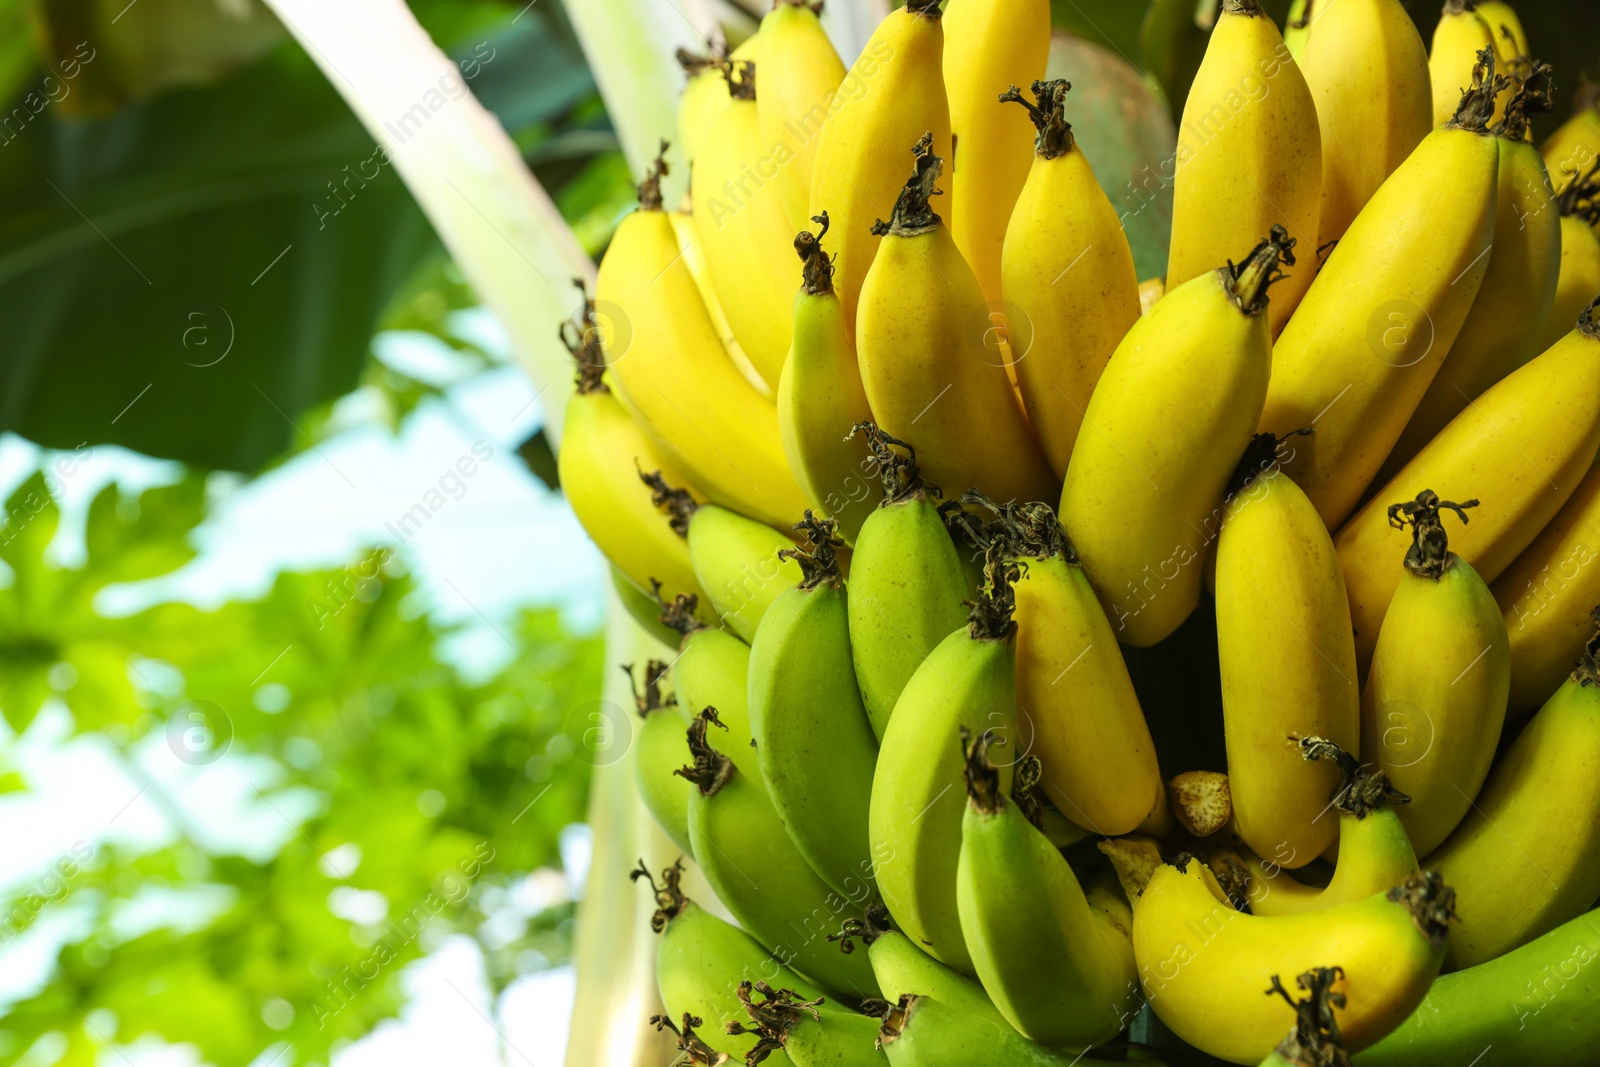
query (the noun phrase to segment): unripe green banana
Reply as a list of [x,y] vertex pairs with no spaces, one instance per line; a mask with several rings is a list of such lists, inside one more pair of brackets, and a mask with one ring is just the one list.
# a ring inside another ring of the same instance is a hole
[[963,727],[967,796],[957,874],[957,904],[962,933],[980,980],[1006,1018],[1022,1035],[1049,1045],[1084,1049],[1115,1037],[1138,1010],[1139,991],[1130,935],[1132,915],[1126,902],[1103,893],[1092,899],[1086,895],[1071,867],[1051,843],[999,790],[999,774],[988,759],[989,734],[972,735]]
[[685,718],[674,699],[662,699],[661,682],[668,665],[658,660],[650,660],[645,667],[642,688],[634,677],[632,664],[622,665],[633,687],[636,709],[642,721],[639,734],[637,759],[635,765],[636,783],[641,799],[656,821],[683,853],[692,855],[687,826],[687,810],[692,786],[674,772],[683,764]]
[[[682,873],[681,861],[664,870],[659,886],[642,862],[630,875],[633,880],[646,879],[654,894],[657,907],[651,922],[652,930],[661,935],[656,957],[657,980],[662,1003],[674,1017],[691,1011],[712,1021],[714,1030],[721,1031],[726,1022],[743,1019],[743,1006],[736,995],[740,981],[762,979],[794,990],[806,998],[820,995],[816,987],[786,967],[749,934],[699,907],[684,895],[678,886]],[[725,1044],[743,1053],[756,1044],[752,1039],[730,1037]]]
[[845,919],[860,918],[862,901],[851,901],[834,893],[815,873],[789,837],[763,787],[744,773],[706,738],[708,728],[718,724],[715,708],[706,708],[689,724],[688,739],[693,765],[679,771],[694,784],[688,812],[690,839],[698,862],[710,885],[744,928],[773,950],[773,955],[836,992],[857,1000],[871,996],[877,987],[868,961],[840,951],[826,939]]
[[1489,771],[1503,725],[1509,690],[1509,643],[1503,617],[1484,579],[1465,561],[1450,551],[1440,516],[1452,509],[1466,521],[1464,508],[1476,506],[1476,499],[1457,506],[1426,489],[1412,502],[1390,506],[1391,522],[1413,525],[1414,543],[1405,556],[1403,578],[1384,616],[1362,700],[1362,753],[1412,800],[1399,813],[1418,855],[1426,856],[1446,838],[1468,812]]
[[[1080,1062],[1082,1055],[1053,1050],[1030,1041],[1003,1023],[966,1014],[926,996],[903,995],[885,1017],[879,1031],[879,1042],[892,1067],[1072,1067]],[[1154,1061],[1140,1061],[1158,1067]]]
[[[708,706],[718,709],[719,719],[725,729],[725,747],[739,769],[758,783],[762,780],[758,760],[753,748],[748,703],[751,648],[726,630],[707,627],[696,618],[694,596],[680,593],[671,604],[662,603],[661,622],[680,633],[679,654],[671,668],[674,693],[686,723]],[[680,734],[676,748],[680,765],[684,751]]]
[[670,486],[658,473],[640,472],[640,476],[651,488],[655,505],[664,512],[673,528],[687,537],[690,559],[698,580],[721,622],[748,643],[764,614],[778,594],[797,583],[801,577],[798,566],[780,556],[782,550],[793,547],[793,542],[769,526],[719,506],[697,504],[686,490]]
[[874,732],[881,741],[902,691],[928,654],[966,619],[963,600],[970,590],[958,554],[933,501],[940,491],[923,483],[917,473],[914,448],[887,435],[868,422],[854,428],[864,433],[883,486],[882,503],[863,523],[851,561],[849,620],[856,679]]
[[[964,942],[957,913],[956,878],[963,810],[963,761],[958,732],[961,726],[991,731],[1015,746],[1016,686],[1012,587],[1020,569],[992,551],[987,560],[986,584],[974,602],[967,627],[953,632],[933,650],[908,682],[884,734],[873,782],[869,825],[880,893],[896,924],[939,961],[971,974],[973,963]],[[999,768],[1003,788],[1010,788],[1012,766]]]
[[763,1062],[775,1051],[783,1050],[796,1067],[882,1067],[885,1057],[876,1047],[879,1019],[856,1013],[834,1011],[824,1014],[821,1010],[824,1000],[804,1000],[789,989],[776,989],[766,982],[741,982],[738,995],[752,1024],[728,1023],[728,1034],[755,1034],[759,1040],[744,1062],[752,1067]]
[[1357,1067],[1520,1067],[1531,1064],[1563,1065],[1592,1063],[1600,1037],[1600,967],[1591,966],[1600,958],[1600,913],[1589,911],[1525,945],[1487,962],[1439,977],[1418,1009],[1392,1034],[1354,1059]]
[[960,1012],[985,1018],[993,1022],[1010,1027],[981,984],[972,978],[941,963],[920,949],[907,935],[891,926],[890,916],[880,900],[868,905],[863,923],[846,923],[843,932],[832,936],[846,952],[854,950],[853,938],[859,937],[865,945],[883,999],[893,1004],[908,993],[931,998]]
[[878,748],[854,678],[845,585],[838,569],[836,525],[832,519],[816,520],[809,511],[798,526],[809,538],[810,548],[785,550],[786,557],[797,561],[805,575],[800,584],[780,594],[766,614],[751,646],[749,685],[750,724],[763,777],[779,817],[802,855],[829,886],[849,899],[862,900],[872,893],[873,876],[867,820]]

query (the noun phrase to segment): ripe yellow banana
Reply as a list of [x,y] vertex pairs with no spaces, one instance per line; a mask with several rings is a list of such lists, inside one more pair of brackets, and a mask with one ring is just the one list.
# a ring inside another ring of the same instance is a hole
[[868,905],[863,923],[849,923],[836,938],[846,951],[854,951],[852,939],[859,937],[866,946],[882,998],[892,1004],[905,995],[926,996],[964,1014],[980,1017],[1009,1028],[1005,1018],[995,1006],[981,984],[974,979],[939,962],[916,946],[904,933],[893,928],[887,910],[879,899]]
[[1600,83],[1590,83],[1575,102],[1573,114],[1541,145],[1541,151],[1554,181],[1559,187],[1592,167],[1600,156]]
[[577,387],[566,408],[563,443],[558,455],[558,470],[564,494],[583,527],[605,556],[639,592],[649,590],[653,578],[674,589],[703,597],[690,562],[686,540],[661,522],[649,489],[639,481],[639,470],[656,471],[677,484],[684,484],[682,477],[661,461],[651,443],[612,393],[604,378],[606,367],[594,302],[586,298],[583,324],[562,323],[562,337],[578,364]]
[[694,216],[714,290],[740,345],[769,387],[775,388],[790,344],[792,272],[790,253],[793,229],[783,202],[779,180],[786,165],[792,164],[783,145],[763,141],[757,109],[757,76],[754,63],[734,63],[727,72],[731,102],[712,127],[696,161],[691,186]]
[[1466,521],[1464,508],[1477,506],[1476,500],[1460,505],[1441,500],[1427,489],[1412,502],[1391,506],[1395,524],[1410,523],[1414,540],[1405,557],[1402,577],[1383,619],[1362,701],[1362,752],[1412,801],[1399,813],[1418,855],[1427,856],[1462,820],[1487,775],[1501,733],[1509,685],[1509,649],[1504,620],[1486,584],[1473,567],[1450,550],[1441,519],[1450,510]]
[[668,665],[658,659],[646,663],[642,685],[635,680],[632,664],[622,665],[633,687],[636,710],[640,718],[636,775],[636,784],[642,801],[660,826],[684,854],[693,855],[687,828],[687,811],[691,786],[674,772],[684,761],[686,720],[675,700],[662,698],[661,682]]
[[[958,920],[956,882],[964,804],[962,781],[964,762],[958,734],[960,726],[993,731],[1016,751],[1015,626],[1011,619],[1012,589],[1019,569],[992,553],[987,564],[987,583],[973,604],[969,625],[952,633],[931,652],[906,685],[882,739],[872,786],[869,826],[881,897],[899,927],[939,962],[970,974],[974,968]],[[999,769],[1003,788],[1009,788],[1013,767],[1008,763]]]
[[1470,86],[1472,69],[1481,50],[1495,47],[1494,32],[1477,10],[1473,0],[1446,0],[1432,38],[1428,61],[1433,103],[1432,125],[1436,127],[1449,121],[1454,114],[1462,93]]
[[881,504],[867,517],[855,545],[850,574],[849,621],[856,678],[874,733],[882,740],[901,693],[919,666],[939,643],[965,623],[967,613],[963,603],[970,589],[957,551],[933,501],[940,491],[922,482],[912,447],[888,436],[869,422],[856,427],[866,436],[875,475],[882,483]]
[[1139,287],[1129,244],[1116,211],[1098,183],[1091,166],[1074,139],[1065,115],[1066,80],[1033,82],[1036,104],[1029,104],[1014,87],[1003,99],[1023,105],[1037,129],[1034,160],[1010,217],[999,267],[1007,311],[1009,345],[1024,405],[1053,472],[1064,475],[1092,393],[1114,349],[1141,315]]
[[[759,978],[789,988],[804,996],[817,997],[817,988],[784,965],[749,934],[703,909],[685,896],[679,886],[682,873],[682,860],[663,871],[659,886],[643,863],[629,874],[634,881],[644,878],[650,886],[657,906],[650,927],[660,935],[656,956],[657,981],[662,1003],[676,1017],[690,1012],[711,1022],[709,1029],[721,1032],[725,1023],[745,1017],[737,994],[740,981]],[[753,1039],[729,1038],[723,1046],[743,1053],[754,1047]]]
[[760,396],[728,358],[681,253],[670,218],[661,205],[658,183],[665,164],[660,160],[640,186],[640,208],[623,219],[600,266],[596,289],[597,307],[609,367],[624,402],[663,457],[713,501],[769,522],[791,522],[807,505],[784,459],[774,404]]
[[682,256],[692,275],[706,310],[723,343],[724,349],[743,377],[764,397],[772,396],[772,392],[744,352],[733,332],[714,289],[706,266],[703,245],[692,213],[687,211],[673,211],[669,213]]
[[1293,239],[1279,226],[1237,266],[1230,264],[1172,290],[1135,324],[1116,349],[1091,397],[1062,489],[1060,513],[1120,642],[1144,648],[1170,635],[1199,603],[1204,558],[1218,521],[1224,488],[1260,417],[1272,361],[1266,294],[1283,261],[1293,265]]
[[[661,618],[663,623],[680,634],[679,653],[671,668],[674,693],[685,722],[709,706],[717,709],[724,732],[725,747],[742,772],[755,781],[761,782],[760,765],[752,745],[748,699],[750,647],[726,629],[709,627],[695,616],[695,597],[678,594],[671,603],[663,604]],[[677,748],[681,766],[684,740],[679,736]]]
[[1433,126],[1427,53],[1413,19],[1398,0],[1317,0],[1312,29],[1297,59],[1315,101],[1321,136],[1323,176],[1318,246],[1340,239],[1387,178],[1407,159]]
[[1296,739],[1321,737],[1354,754],[1360,742],[1360,691],[1344,585],[1331,537],[1305,494],[1277,465],[1278,439],[1261,434],[1240,462],[1221,527],[1215,558],[1217,634],[1230,791],[1239,836],[1259,855],[1288,855],[1279,865],[1295,869],[1312,861],[1337,840],[1338,821],[1324,816],[1340,782],[1337,767],[1304,765]]
[[1592,466],[1568,501],[1528,548],[1490,585],[1504,615],[1510,646],[1511,680],[1508,715],[1521,717],[1539,708],[1560,685],[1577,662],[1592,631],[1588,613],[1600,599],[1600,517],[1600,465]]
[[1264,916],[1297,914],[1321,910],[1363,899],[1401,882],[1418,870],[1417,858],[1395,807],[1410,800],[1394,788],[1382,772],[1358,762],[1352,755],[1332,743],[1319,738],[1301,738],[1300,751],[1306,760],[1333,759],[1343,778],[1330,806],[1337,815],[1337,865],[1326,887],[1316,888],[1303,884],[1283,873],[1283,864],[1277,860],[1263,860],[1251,854],[1243,858],[1249,872],[1248,901],[1253,914]]
[[854,544],[863,524],[876,505],[858,444],[851,443],[853,427],[871,416],[857,361],[853,337],[832,284],[833,266],[821,243],[831,224],[826,212],[816,219],[821,227],[817,235],[803,229],[793,243],[803,263],[803,284],[794,298],[792,346],[778,385],[779,426],[789,463],[808,498],[817,502],[822,512],[836,520],[845,542]]
[[1209,1054],[1239,1064],[1257,1064],[1276,1047],[1285,1029],[1281,1009],[1263,995],[1276,975],[1302,973],[1319,966],[1337,966],[1342,972],[1332,987],[1344,1000],[1334,1000],[1334,1016],[1348,1048],[1356,1051],[1376,1041],[1405,1019],[1423,998],[1443,959],[1453,896],[1434,873],[1419,875],[1372,897],[1314,913],[1266,917],[1235,912],[1211,872],[1191,857],[1184,866],[1160,865],[1134,907],[1133,941],[1145,994],[1159,1018],[1183,1040]]
[[[1259,0],[1226,0],[1186,100],[1179,127],[1173,195],[1171,250],[1165,284],[1172,288],[1215,268],[1217,264],[1280,224],[1306,251],[1316,247],[1322,200],[1323,160],[1316,105],[1305,79]],[[1314,256],[1306,255],[1273,291],[1268,317],[1273,337],[1277,336],[1305,294],[1317,269]]]
[[919,464],[935,484],[977,488],[1002,499],[1038,499],[1052,492],[1055,480],[1017,402],[1000,353],[985,344],[991,333],[984,299],[974,275],[930,204],[943,165],[929,133],[915,144],[915,170],[896,200],[890,221],[873,225],[884,237],[862,287],[856,321],[857,350],[862,379],[875,421],[885,432],[916,445]]
[[764,617],[751,646],[749,711],[751,728],[763,777],[784,828],[815,871],[838,893],[857,900],[870,892],[874,878],[867,822],[877,745],[854,678],[845,588],[835,552],[842,546],[831,520],[816,520],[809,512],[800,525],[809,540],[808,548],[783,550],[802,567],[801,583],[779,594]]
[[651,488],[653,504],[665,514],[667,523],[687,539],[689,553],[700,587],[704,588],[718,620],[746,642],[752,639],[764,614],[778,595],[801,580],[800,566],[782,554],[793,547],[792,541],[771,527],[716,505],[698,505],[685,489],[672,486],[657,475],[641,471],[640,478]]
[[962,825],[956,891],[960,927],[980,980],[1008,1021],[1023,1035],[1047,1045],[1083,1049],[1105,1042],[1125,1028],[1137,1008],[1136,968],[1130,939],[1131,911],[1117,889],[1088,896],[1068,863],[1049,840],[1000,791],[998,770],[988,761],[989,734],[973,735],[963,727],[967,803]]
[[821,6],[805,0],[776,0],[771,11],[762,19],[759,34],[761,84],[757,99],[761,140],[768,152],[781,145],[789,155],[779,166],[777,180],[791,231],[803,227],[810,216],[809,203],[818,143],[831,101],[847,72],[818,18]]
[[1452,936],[1448,961],[1452,968],[1470,967],[1498,957],[1570,920],[1592,906],[1600,890],[1600,775],[1600,674],[1597,670],[1600,636],[1588,645],[1581,665],[1531,720],[1495,768],[1466,819],[1426,863],[1439,869],[1458,891],[1462,917]]
[[719,55],[698,55],[679,48],[675,57],[685,73],[687,80],[679,101],[677,131],[680,146],[685,160],[692,166],[709,137],[710,131],[732,101],[724,71],[727,60]]
[[1024,570],[1016,586],[1018,704],[1032,725],[1032,751],[1042,762],[1041,784],[1051,804],[1076,824],[1101,836],[1129,834],[1166,806],[1166,797],[1151,735],[1117,641],[1065,530],[1048,504],[998,505],[979,494],[968,493],[962,502],[985,507],[999,515],[979,536],[1000,542],[1006,557],[1021,560]]
[[859,295],[881,239],[870,227],[894,201],[903,183],[905,149],[927,130],[934,133],[934,152],[942,158],[951,157],[950,119],[942,72],[944,37],[939,0],[913,0],[888,15],[879,24],[833,98],[818,143],[808,215],[831,214],[839,238],[835,281],[848,321],[854,329]]
[[953,188],[949,202],[949,225],[953,239],[974,272],[991,311],[998,311],[1002,301],[1001,252],[1013,208],[1028,176],[1033,156],[1028,147],[1029,120],[998,100],[1008,86],[1028,85],[1045,77],[1052,27],[1049,0],[951,0],[943,14],[946,42],[943,57],[943,75],[951,123]]
[[[1377,477],[1379,485],[1387,481],[1457,415],[1493,385],[1538,354],[1555,297],[1562,256],[1560,215],[1543,161],[1527,136],[1527,117],[1537,97],[1530,82],[1520,84],[1510,103],[1506,122],[1497,128],[1499,141],[1498,200],[1492,253],[1479,292],[1450,352],[1433,379]],[[1535,74],[1546,79],[1551,68],[1541,64]]]
[[1556,343],[1570,330],[1578,315],[1600,290],[1600,232],[1595,229],[1600,221],[1600,157],[1587,170],[1569,181],[1556,200],[1561,216],[1561,259],[1554,301],[1538,351],[1544,351]]
[[837,895],[819,878],[789,838],[763,785],[744,774],[708,737],[708,728],[718,725],[715,709],[705,709],[689,724],[688,743],[693,762],[678,772],[693,784],[688,811],[689,832],[696,859],[710,886],[745,929],[770,948],[777,960],[794,967],[830,989],[854,999],[871,996],[876,987],[868,960],[839,951],[826,937],[848,918],[859,918],[866,894],[855,900]]
[[1398,547],[1388,505],[1434,487],[1487,501],[1469,524],[1451,538],[1454,549],[1487,581],[1494,581],[1539,533],[1573,493],[1600,448],[1600,325],[1586,312],[1585,324],[1483,395],[1457,417],[1338,531],[1336,539],[1355,626],[1358,661],[1369,660],[1381,620],[1402,574],[1393,564]]
[[[1486,271],[1495,216],[1498,148],[1486,125],[1498,81],[1492,78],[1492,54],[1486,52],[1455,119],[1428,136],[1382,186],[1332,252],[1274,348],[1271,383],[1260,429],[1281,436],[1309,426],[1316,433],[1297,445],[1295,459],[1284,468],[1301,485],[1331,530],[1348,517],[1394,444],[1460,331]],[[1337,12],[1364,10],[1370,0],[1343,0],[1326,8],[1312,42]],[[1340,150],[1325,137],[1324,154]],[[1443,184],[1453,191],[1448,198],[1436,194]]]

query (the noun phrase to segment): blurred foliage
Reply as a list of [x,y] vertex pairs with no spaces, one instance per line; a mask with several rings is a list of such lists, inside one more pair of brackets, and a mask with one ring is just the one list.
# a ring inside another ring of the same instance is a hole
[[[516,646],[510,663],[487,681],[470,681],[437,654],[444,631],[417,612],[414,585],[383,550],[334,572],[282,574],[263,598],[208,610],[168,603],[120,619],[96,612],[93,592],[109,584],[166,574],[190,559],[189,534],[204,514],[204,486],[198,477],[129,497],[112,484],[95,498],[86,523],[87,556],[78,567],[52,564],[44,553],[59,520],[42,473],[26,481],[6,503],[11,522],[0,535],[9,580],[0,595],[0,703],[12,728],[25,731],[46,700],[64,701],[75,731],[99,730],[145,787],[136,798],[164,813],[172,839],[146,852],[115,840],[62,849],[61,894],[49,905],[80,920],[37,994],[11,1007],[0,1024],[0,1063],[12,1063],[42,1041],[45,1062],[92,1063],[95,1049],[148,1035],[194,1045],[203,1060],[226,1067],[246,1063],[279,1041],[292,1045],[294,1063],[325,1062],[334,1043],[360,1037],[401,1004],[398,971],[446,933],[463,933],[480,943],[496,996],[518,974],[564,960],[570,951],[571,905],[559,898],[532,915],[509,906],[506,893],[523,874],[557,865],[560,828],[582,818],[588,780],[581,734],[600,691],[599,638],[574,636],[551,611],[527,612],[507,640]],[[251,783],[246,805],[268,830],[219,845],[172,785],[217,772]],[[0,904],[0,945],[27,929],[45,907],[33,883]],[[387,917],[340,917],[332,902],[353,891],[380,899]],[[153,895],[186,903],[151,912]]]

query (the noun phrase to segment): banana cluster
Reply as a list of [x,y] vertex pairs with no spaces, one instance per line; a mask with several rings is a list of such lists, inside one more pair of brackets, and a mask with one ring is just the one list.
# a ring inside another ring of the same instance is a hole
[[[1298,0],[1283,33],[1253,0],[1224,0],[1178,127],[1169,269],[1141,285],[1120,220],[1072,132],[1068,82],[1047,77],[1048,0],[911,0],[887,17],[848,69],[821,30],[818,3],[778,0],[754,36],[728,54],[689,56],[676,136],[692,169],[686,205],[663,203],[658,159],[603,258],[594,295],[562,333],[580,368],[559,463],[572,509],[610,561],[623,603],[678,650],[640,672],[635,762],[640,798],[737,924],[686,897],[683,865],[632,872],[654,891],[662,1027],[692,1063],[1043,1065],[1203,1053],[1235,1064],[1594,1063],[1600,1022],[1600,672],[1600,101],[1591,97],[1540,151],[1529,118],[1551,108],[1551,79],[1505,2],[1448,0],[1429,50],[1399,0]],[[1220,680],[1219,765],[1155,738],[1136,679],[1183,691]],[[1217,674],[1184,674],[1197,639]]]

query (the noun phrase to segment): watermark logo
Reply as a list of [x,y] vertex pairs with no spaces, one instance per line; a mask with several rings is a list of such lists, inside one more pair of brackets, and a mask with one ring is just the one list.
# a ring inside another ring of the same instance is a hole
[[1383,304],[1374,310],[1368,320],[1366,334],[1369,349],[1383,362],[1398,369],[1415,365],[1429,354],[1435,339],[1434,324],[1425,309],[1408,300],[1396,299]]
[[180,761],[193,766],[205,766],[216,762],[228,752],[234,737],[234,729],[230,718],[224,710],[214,703],[206,700],[190,700],[181,705],[168,720],[166,734],[167,746]]
[[561,732],[573,741],[573,753],[578,760],[592,767],[610,766],[621,760],[630,750],[633,739],[633,716],[619,705],[609,700],[597,699],[581,703],[572,708],[563,721]]

